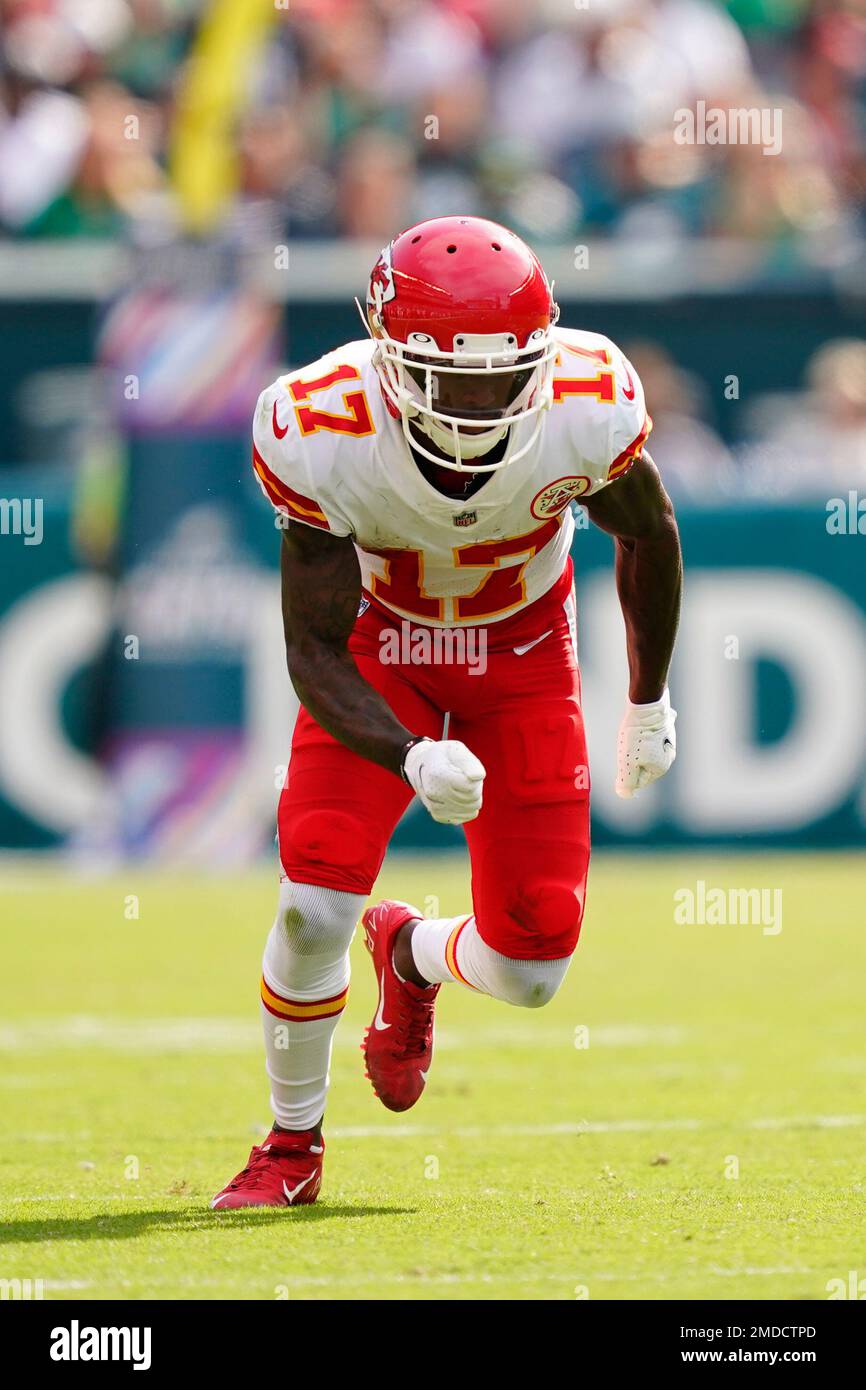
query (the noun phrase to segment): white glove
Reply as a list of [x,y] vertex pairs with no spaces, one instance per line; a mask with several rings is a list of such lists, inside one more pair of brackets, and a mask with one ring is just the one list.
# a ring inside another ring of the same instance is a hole
[[463,743],[455,740],[436,741],[425,739],[412,745],[405,757],[403,765],[404,776],[433,818],[439,823],[460,824],[473,820],[479,813],[482,802],[482,787],[486,772],[484,766]]
[[643,704],[634,704],[629,701],[618,733],[616,794],[624,798],[632,797],[636,792],[664,775],[670,768],[676,756],[675,712],[670,705],[669,691],[666,687],[659,701]]

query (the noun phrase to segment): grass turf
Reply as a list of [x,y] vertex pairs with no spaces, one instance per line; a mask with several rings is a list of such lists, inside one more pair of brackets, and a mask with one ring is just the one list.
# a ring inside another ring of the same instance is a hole
[[[374,1003],[373,977],[360,938],[354,943],[354,984],[335,1046],[323,1193],[318,1206],[297,1210],[212,1214],[207,1200],[239,1168],[268,1118],[256,1008],[260,953],[275,901],[271,874],[205,879],[129,869],[112,878],[82,881],[55,868],[3,870],[0,902],[5,927],[2,1014],[1,1278],[43,1279],[46,1298],[344,1299],[827,1298],[827,1280],[866,1273],[862,919],[866,866],[856,857],[596,856],[584,936],[564,988],[544,1011],[520,1011],[450,986],[440,996],[436,1057],[425,1097],[408,1115],[392,1116],[373,1097],[357,1046]],[[673,893],[699,879],[718,886],[781,888],[784,929],[770,936],[758,926],[680,926],[674,921]],[[465,910],[469,898],[463,859],[391,860],[377,891],[421,902],[436,893],[442,914]],[[139,899],[138,919],[124,915],[132,893]]]

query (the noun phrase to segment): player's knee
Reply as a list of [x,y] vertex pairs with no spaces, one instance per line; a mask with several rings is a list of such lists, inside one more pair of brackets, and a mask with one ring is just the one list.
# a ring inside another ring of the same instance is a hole
[[500,956],[497,967],[498,987],[498,997],[514,1006],[526,1008],[540,1008],[549,1003],[555,996],[566,974],[570,961],[570,957],[552,960],[518,960]]
[[279,823],[279,841],[283,867],[289,878],[302,879],[315,878],[350,892],[369,893],[378,871],[384,849],[376,827],[359,819],[356,815],[322,807],[311,810],[304,806],[296,807],[290,801],[281,807]]
[[281,848],[284,838],[286,851],[306,863],[352,867],[362,859],[366,847],[363,831],[354,816],[320,807],[313,810],[303,807],[288,812],[280,828]]
[[352,937],[363,900],[359,895],[308,884],[301,884],[286,880],[281,884],[279,906],[276,925],[283,943],[293,955],[308,956],[313,955],[340,954],[347,949]]
[[572,885],[544,881],[516,887],[504,905],[504,928],[498,934],[503,943],[501,949],[526,958],[545,956],[568,957],[575,949],[580,932],[583,910],[583,894]]

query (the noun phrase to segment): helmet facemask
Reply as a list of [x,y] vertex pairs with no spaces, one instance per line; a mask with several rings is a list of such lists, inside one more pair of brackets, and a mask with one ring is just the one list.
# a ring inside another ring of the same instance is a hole
[[[520,348],[515,334],[454,334],[453,351],[441,350],[432,335],[416,330],[403,342],[389,335],[382,322],[381,305],[370,304],[365,321],[377,347],[373,360],[386,396],[400,414],[404,436],[409,447],[436,465],[459,472],[493,472],[524,456],[534,445],[542,428],[544,413],[552,403],[552,373],[557,351],[551,332],[559,312],[555,308],[549,328],[537,328]],[[534,417],[536,426],[518,450],[511,444],[498,462],[485,464],[477,462],[499,444],[516,424]],[[425,448],[418,435],[426,435],[441,453]]]

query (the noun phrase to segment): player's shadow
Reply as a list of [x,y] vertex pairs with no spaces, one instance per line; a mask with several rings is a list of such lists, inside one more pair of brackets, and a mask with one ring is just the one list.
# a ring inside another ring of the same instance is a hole
[[283,1208],[244,1209],[214,1213],[204,1206],[195,1210],[159,1209],[118,1213],[96,1213],[87,1217],[10,1221],[0,1223],[0,1245],[62,1239],[115,1241],[133,1238],[156,1228],[170,1231],[218,1233],[225,1230],[236,1231],[240,1228],[256,1229],[279,1222],[306,1223],[325,1221],[332,1219],[374,1216],[401,1216],[415,1214],[416,1209],[393,1206],[354,1205],[349,1203],[318,1203],[296,1208],[290,1212]]

